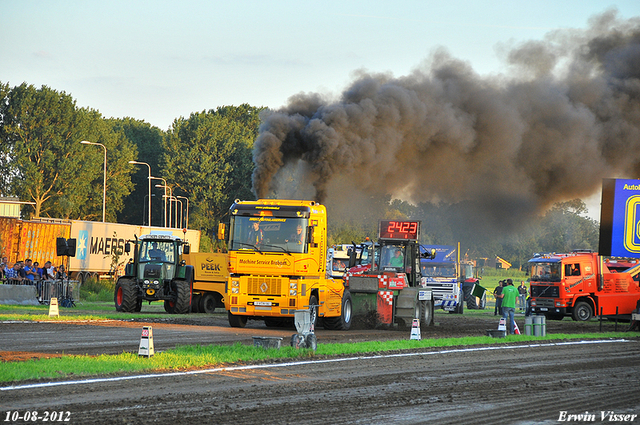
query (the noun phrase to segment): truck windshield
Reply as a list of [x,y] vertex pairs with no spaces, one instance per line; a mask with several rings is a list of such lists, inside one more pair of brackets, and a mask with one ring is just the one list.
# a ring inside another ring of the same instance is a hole
[[561,262],[551,262],[547,263],[537,262],[532,264],[531,269],[531,281],[556,282],[560,282],[561,272]]
[[455,277],[455,264],[435,263],[431,263],[423,262],[421,266],[422,268],[422,275],[426,277]]
[[303,253],[307,251],[307,236],[308,220],[304,218],[253,217],[241,216],[231,216],[230,250],[255,250],[261,252],[274,252]]
[[164,262],[173,263],[175,256],[175,246],[173,242],[165,241],[143,241],[141,245],[140,258],[140,262]]

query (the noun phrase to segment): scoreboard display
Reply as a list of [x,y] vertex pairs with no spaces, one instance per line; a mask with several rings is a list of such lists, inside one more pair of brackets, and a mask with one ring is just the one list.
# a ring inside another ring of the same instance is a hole
[[405,240],[418,241],[420,232],[420,221],[387,220],[381,220],[379,226],[379,239],[394,240]]

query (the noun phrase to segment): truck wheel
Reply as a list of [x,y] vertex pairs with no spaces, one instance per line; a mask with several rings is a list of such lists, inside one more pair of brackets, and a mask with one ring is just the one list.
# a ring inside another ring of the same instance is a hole
[[341,315],[336,317],[325,317],[323,320],[324,328],[332,330],[349,330],[352,322],[352,312],[353,308],[352,303],[352,299],[349,291],[345,290],[343,295],[342,302]]
[[216,301],[214,295],[210,292],[206,292],[202,297],[200,303],[200,309],[203,313],[212,314],[215,312],[216,305]]
[[591,319],[593,315],[593,311],[590,305],[586,302],[580,300],[574,307],[572,315],[573,320],[578,321],[587,321]]
[[191,304],[191,312],[194,313],[200,313],[200,302],[202,298],[201,294],[197,293],[196,293],[192,295]]
[[243,328],[246,326],[247,322],[247,317],[245,316],[234,315],[230,312],[228,312],[228,320],[231,327]]
[[164,305],[166,312],[172,314],[185,314],[189,312],[191,295],[190,286],[189,282],[182,280],[177,280],[171,283],[176,296],[171,300],[165,300]]
[[137,296],[137,290],[135,282],[125,279],[119,279],[117,282],[115,287],[114,300],[116,310],[120,312],[135,312],[138,303]]
[[311,295],[309,299],[309,306],[317,306],[311,310],[311,322],[314,330],[317,327],[318,321],[318,310],[319,308],[318,303],[319,305],[318,299],[316,295]]
[[434,322],[434,305],[433,300],[429,300],[425,301],[420,301],[420,311],[421,309],[419,320],[420,318],[420,324],[426,326],[432,326]]

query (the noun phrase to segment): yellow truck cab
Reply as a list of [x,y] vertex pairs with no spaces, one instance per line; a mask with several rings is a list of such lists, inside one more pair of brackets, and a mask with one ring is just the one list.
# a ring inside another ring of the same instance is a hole
[[321,321],[326,329],[349,329],[351,322],[351,300],[349,292],[345,290],[342,279],[333,279],[327,272],[327,216],[325,207],[312,201],[263,199],[256,201],[237,201],[230,207],[229,256],[229,281],[224,301],[228,314],[229,322],[232,327],[244,327],[249,319],[263,320],[268,327],[291,323],[296,309],[307,309],[311,305],[317,305],[312,321]]

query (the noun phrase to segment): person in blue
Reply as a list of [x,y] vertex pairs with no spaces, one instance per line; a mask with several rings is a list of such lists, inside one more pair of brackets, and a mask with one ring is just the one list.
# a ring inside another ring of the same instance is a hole
[[38,274],[35,267],[34,267],[31,259],[26,259],[25,261],[24,270],[26,277],[30,282],[26,282],[32,284],[33,284],[35,279],[38,278]]
[[248,232],[247,243],[251,245],[257,245],[262,243],[263,241],[263,233],[259,226],[260,223],[258,221],[254,221],[253,223],[252,221],[252,226]]

